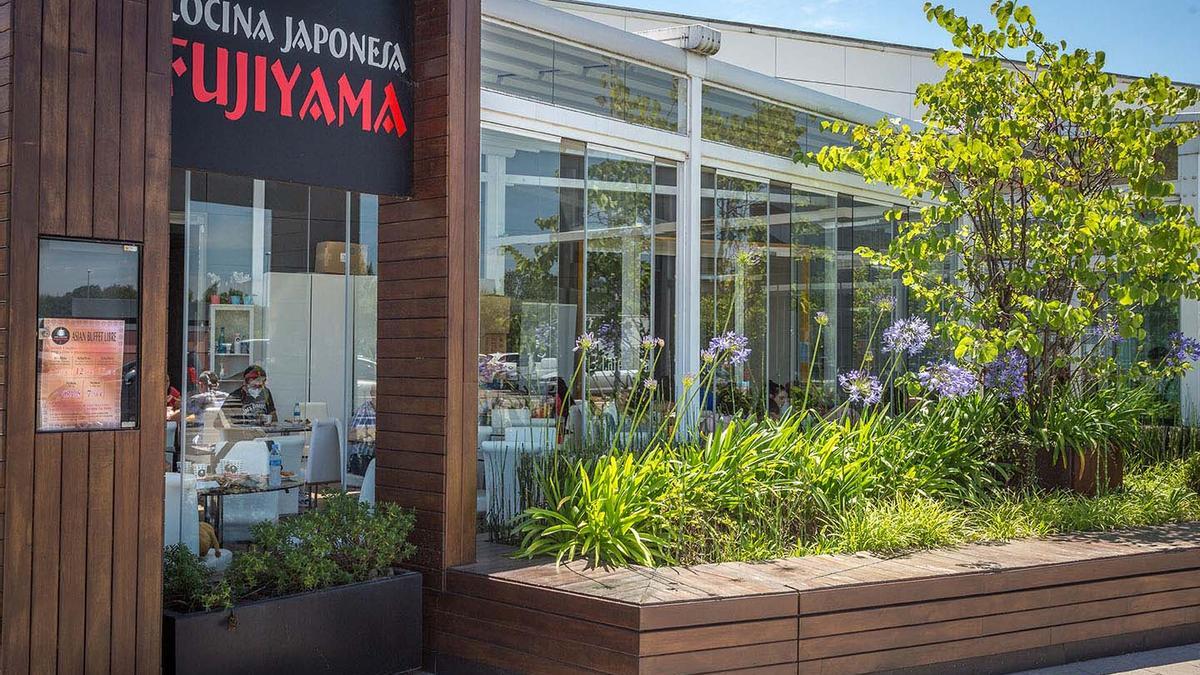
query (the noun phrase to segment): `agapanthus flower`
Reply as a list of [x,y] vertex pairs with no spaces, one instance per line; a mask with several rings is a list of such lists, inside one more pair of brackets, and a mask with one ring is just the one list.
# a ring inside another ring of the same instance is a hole
[[1166,365],[1173,367],[1180,367],[1191,363],[1200,360],[1200,340],[1186,336],[1178,331],[1169,336],[1168,354],[1165,358]]
[[1113,317],[1105,317],[1099,321],[1096,325],[1088,327],[1085,331],[1085,335],[1092,340],[1098,342],[1111,342],[1115,344],[1122,341],[1120,334],[1120,327],[1118,321]]
[[594,333],[589,331],[578,336],[574,350],[576,352],[587,352],[597,347],[598,341]]
[[648,378],[643,381],[643,386],[647,391],[652,392],[656,391],[658,387],[657,381],[652,378]]
[[665,345],[665,340],[647,335],[642,338],[641,345],[642,349],[646,351],[650,351],[656,348],[663,348]]
[[879,402],[882,397],[882,384],[878,378],[866,371],[860,370],[854,370],[838,375],[839,386],[847,393],[849,402],[853,404],[864,405],[871,405]]
[[917,377],[922,387],[942,398],[952,399],[968,395],[975,391],[978,381],[976,375],[968,370],[948,361],[943,361],[937,364],[932,363],[925,366],[918,372]]
[[823,327],[829,325],[829,318],[828,314],[824,311],[818,311],[815,316],[815,320],[816,324]]
[[707,362],[711,362],[723,358],[728,358],[731,364],[738,365],[745,363],[749,358],[751,351],[748,338],[735,332],[731,331],[721,335],[716,336],[711,339],[707,349],[701,352],[701,358]]
[[478,369],[479,377],[479,381],[484,384],[492,382],[496,376],[503,372],[505,368],[504,364],[498,354],[480,355]]
[[747,245],[739,245],[734,250],[731,256],[738,268],[743,270],[754,266],[760,259],[760,255],[757,250]]
[[932,336],[930,326],[925,319],[918,317],[907,319],[900,319],[884,330],[882,337],[884,351],[902,353],[914,355],[922,351]]
[[874,298],[873,303],[881,313],[890,313],[895,307],[895,299],[888,295],[879,295]]
[[1025,394],[1027,385],[1026,376],[1028,361],[1025,355],[1021,351],[1014,349],[1007,352],[987,365],[984,370],[984,386],[997,391],[1008,397],[1017,398]]
[[686,374],[682,377],[682,384],[685,389],[690,388],[694,384],[696,380],[696,376],[690,373]]

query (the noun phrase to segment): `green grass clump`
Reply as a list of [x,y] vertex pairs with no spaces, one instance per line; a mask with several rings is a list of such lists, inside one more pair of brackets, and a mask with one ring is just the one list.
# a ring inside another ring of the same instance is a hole
[[901,496],[886,501],[863,503],[838,516],[821,534],[814,544],[801,550],[811,553],[870,551],[885,554],[892,554],[904,551],[949,546],[963,541],[967,529],[965,515],[944,501],[921,496]]

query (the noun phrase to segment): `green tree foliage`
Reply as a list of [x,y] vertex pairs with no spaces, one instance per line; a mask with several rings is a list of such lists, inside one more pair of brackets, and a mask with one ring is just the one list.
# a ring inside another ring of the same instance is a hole
[[[1156,302],[1200,295],[1200,234],[1190,209],[1172,201],[1173,188],[1161,158],[1200,131],[1196,124],[1169,124],[1173,115],[1200,100],[1198,90],[1174,86],[1166,76],[1155,75],[1125,83],[1104,72],[1104,55],[1051,41],[1038,30],[1030,8],[999,0],[991,6],[995,27],[973,24],[946,7],[925,5],[926,16],[949,32],[955,48],[938,51],[933,58],[946,74],[940,82],[918,86],[916,104],[925,110],[920,129],[890,119],[852,129],[853,147],[827,147],[809,158],[825,169],[860,172],[867,181],[889,185],[911,201],[913,210],[886,253],[859,249],[858,254],[898,274],[914,296],[942,318],[940,325],[960,356],[987,363],[1006,350],[1019,349],[1029,356],[1027,406],[1038,420],[1067,383],[1090,367],[1081,349],[1087,329],[1112,325],[1125,337],[1144,337],[1144,311]],[[945,276],[946,263],[957,259],[956,273]],[[834,131],[851,131],[847,123],[833,122]]]

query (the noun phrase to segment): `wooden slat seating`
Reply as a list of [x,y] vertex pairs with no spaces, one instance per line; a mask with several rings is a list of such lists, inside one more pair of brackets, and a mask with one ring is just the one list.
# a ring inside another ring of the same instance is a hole
[[1142,648],[1200,639],[1200,524],[1184,524],[1120,533],[1078,535],[917,553],[891,559],[859,554],[676,568],[594,569],[579,561],[558,567],[552,562],[511,560],[509,548],[480,542],[478,563],[449,570],[432,627],[436,651],[505,671],[539,673],[741,673],[1002,672]]

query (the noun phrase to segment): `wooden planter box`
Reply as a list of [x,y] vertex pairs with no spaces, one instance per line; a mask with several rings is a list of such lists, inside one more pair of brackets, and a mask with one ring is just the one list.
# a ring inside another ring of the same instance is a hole
[[422,633],[421,576],[416,572],[402,572],[392,577],[240,605],[228,610],[183,614],[165,611],[163,631],[163,671],[168,675],[210,675],[214,673],[296,674],[309,673],[333,673],[390,674],[413,670],[421,666]]
[[[1097,495],[1099,485],[1106,484],[1106,491],[1116,490],[1123,485],[1124,467],[1124,454],[1116,449],[1102,454],[1094,450],[1083,454],[1069,453],[1066,464],[1051,461],[1049,452],[1038,453],[1037,468],[1041,486],[1048,489],[1067,489],[1082,495],[1091,497]],[[1107,462],[1106,466],[1100,466],[1100,462]]]

